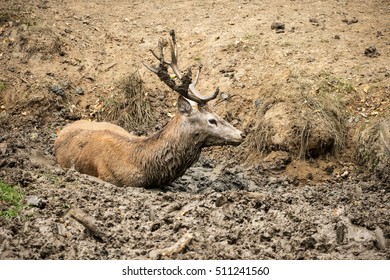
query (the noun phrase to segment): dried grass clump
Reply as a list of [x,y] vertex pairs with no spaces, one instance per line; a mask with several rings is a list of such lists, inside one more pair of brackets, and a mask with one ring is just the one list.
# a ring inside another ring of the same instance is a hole
[[117,124],[127,130],[132,131],[145,131],[152,123],[153,118],[152,116],[150,103],[146,97],[144,89],[143,81],[138,71],[135,72],[119,81],[116,92],[106,99],[98,115],[98,119],[116,123]]
[[345,84],[339,83],[329,83],[328,79],[321,79],[319,83],[313,86],[308,91],[307,86],[302,86],[301,90],[293,91],[286,93],[282,91],[275,93],[268,93],[262,98],[264,101],[257,111],[257,119],[254,130],[249,140],[254,148],[261,152],[266,153],[277,150],[286,151],[299,158],[310,157],[317,157],[324,154],[333,153],[337,153],[344,147],[346,138],[346,120],[345,107],[338,93],[345,90]]
[[384,180],[390,180],[390,108],[382,116],[374,119],[360,129],[355,138],[357,159],[359,163],[363,165],[369,170],[375,172],[378,177]]

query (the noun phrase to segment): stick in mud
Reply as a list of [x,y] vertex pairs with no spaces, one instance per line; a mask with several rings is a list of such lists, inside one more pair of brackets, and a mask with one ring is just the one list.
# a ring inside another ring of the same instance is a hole
[[149,254],[149,255],[152,259],[156,259],[160,257],[161,256],[166,256],[170,257],[174,254],[178,254],[182,252],[190,243],[194,237],[195,236],[191,233],[187,233],[182,236],[176,243],[169,247],[162,249],[158,249],[152,250]]
[[99,240],[104,242],[107,238],[105,234],[96,226],[96,222],[95,219],[90,216],[82,210],[78,208],[74,207],[69,210],[67,214],[81,224],[95,237]]

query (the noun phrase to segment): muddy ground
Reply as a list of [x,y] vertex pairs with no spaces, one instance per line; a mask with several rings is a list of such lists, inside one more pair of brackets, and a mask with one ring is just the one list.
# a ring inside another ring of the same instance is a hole
[[[356,161],[354,134],[373,119],[381,116],[389,107],[390,3],[386,0],[364,1],[294,1],[290,0],[264,1],[90,1],[22,1],[2,0],[0,8],[0,180],[21,187],[29,204],[18,217],[10,219],[0,217],[0,259],[334,259],[390,259],[390,189],[389,180]],[[204,151],[200,159],[184,176],[165,188],[152,190],[121,188],[55,165],[53,145],[57,130],[77,119],[95,119],[105,100],[116,91],[121,80],[135,71],[139,71],[152,109],[149,117],[155,121],[134,128],[138,134],[149,134],[161,128],[176,111],[175,95],[142,66],[142,60],[152,62],[149,49],[155,47],[157,40],[171,29],[175,29],[179,40],[181,66],[196,66],[200,61],[204,66],[198,89],[209,94],[218,84],[225,95],[214,103],[213,110],[250,135],[256,123],[256,109],[264,95],[275,92],[279,94],[306,91],[319,85],[323,77],[333,76],[353,90],[339,91],[345,106],[347,134],[346,143],[338,153],[325,153],[314,157],[298,158],[293,154],[281,157],[260,153],[247,141],[238,147],[211,148]],[[95,223],[92,230],[88,230],[71,216],[74,211],[85,214],[88,220]],[[168,250],[177,244],[180,250]]]

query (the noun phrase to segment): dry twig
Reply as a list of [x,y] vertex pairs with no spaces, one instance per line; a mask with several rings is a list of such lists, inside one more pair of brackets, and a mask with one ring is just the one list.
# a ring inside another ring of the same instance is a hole
[[167,256],[169,257],[175,254],[178,254],[182,252],[190,243],[194,237],[195,236],[191,233],[187,233],[182,236],[176,243],[169,247],[162,249],[158,249],[152,250],[149,254],[151,258],[155,259],[160,257],[161,256]]
[[97,227],[95,219],[90,216],[82,210],[74,207],[69,210],[68,213],[69,216],[77,221],[81,224],[95,237],[101,241],[105,241],[106,239],[106,235]]

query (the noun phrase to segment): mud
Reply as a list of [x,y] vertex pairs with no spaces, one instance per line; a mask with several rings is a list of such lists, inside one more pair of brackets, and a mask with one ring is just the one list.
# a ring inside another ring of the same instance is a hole
[[[0,177],[2,181],[21,187],[26,197],[26,207],[18,217],[11,219],[0,217],[0,259],[390,259],[390,185],[356,162],[353,153],[355,143],[350,140],[338,155],[324,154],[314,158],[299,159],[286,152],[274,151],[267,155],[260,155],[248,142],[238,147],[206,149],[198,162],[172,184],[161,189],[120,188],[92,177],[55,165],[53,147],[56,131],[75,119],[93,119],[102,102],[114,89],[117,81],[150,55],[148,51],[163,32],[175,27],[180,42],[183,65],[196,65],[200,59],[205,66],[199,90],[209,92],[219,83],[224,94],[214,105],[214,111],[247,133],[252,133],[256,114],[256,99],[275,90],[282,92],[307,86],[323,69],[354,85],[355,91],[342,96],[349,117],[348,134],[353,134],[355,129],[379,114],[389,106],[389,60],[389,4],[385,1],[358,1],[353,5],[346,1],[328,1],[312,4],[295,1],[232,2],[228,1],[172,3],[168,0],[147,3],[119,1],[43,1],[6,1],[1,4],[2,12],[9,11],[0,21],[1,63],[0,80],[6,87],[0,90]],[[150,100],[158,117],[145,133],[151,133],[164,125],[175,112],[175,96],[156,79],[139,68]],[[101,234],[97,235],[69,214],[71,209],[82,209]],[[374,43],[379,56],[366,56],[364,50]],[[276,32],[270,28],[273,22],[284,22],[284,32]],[[173,245],[181,249],[165,254]]]

